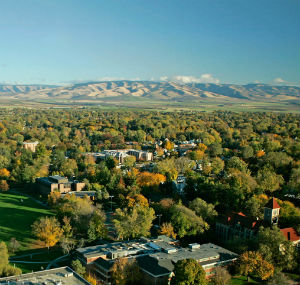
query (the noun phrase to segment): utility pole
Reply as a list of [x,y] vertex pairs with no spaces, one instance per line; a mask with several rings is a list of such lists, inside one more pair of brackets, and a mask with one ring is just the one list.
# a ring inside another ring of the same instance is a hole
[[115,196],[111,195],[109,197],[111,200],[111,212],[113,212],[112,209],[112,198]]
[[162,214],[157,214],[159,215],[155,215],[159,218],[159,228],[160,226],[160,225]]

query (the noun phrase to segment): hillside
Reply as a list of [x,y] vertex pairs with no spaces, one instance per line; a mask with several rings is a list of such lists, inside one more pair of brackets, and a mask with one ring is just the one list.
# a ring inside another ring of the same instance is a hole
[[132,81],[106,81],[104,82],[91,82],[62,86],[38,85],[0,85],[0,98],[12,98],[32,101],[41,100],[52,100],[93,101],[97,100],[104,101],[119,100],[117,101],[128,100],[137,100],[183,102],[200,101],[204,99],[220,101],[229,101],[243,100],[253,102],[281,102],[298,103],[300,98],[299,94],[300,88],[292,86],[274,86],[263,84],[236,85],[232,84],[181,84],[173,82]]

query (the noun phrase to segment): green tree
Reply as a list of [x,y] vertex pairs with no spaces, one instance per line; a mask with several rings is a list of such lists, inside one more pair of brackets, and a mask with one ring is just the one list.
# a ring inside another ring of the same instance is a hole
[[75,259],[77,260],[73,260],[71,264],[71,266],[74,270],[77,273],[82,276],[86,273],[86,269],[82,264],[79,259]]
[[214,209],[214,205],[206,202],[207,201],[200,199],[202,198],[197,198],[195,199],[189,203],[189,208],[191,209],[200,217],[205,221],[211,223],[218,214],[216,210]]
[[107,231],[105,225],[105,215],[102,211],[98,210],[94,212],[92,217],[90,220],[87,233],[89,241],[93,241],[99,238],[103,238],[107,236]]
[[150,229],[152,225],[152,222],[155,216],[155,211],[151,208],[137,205],[130,209],[126,208],[123,210],[117,208],[115,218],[113,221],[116,228],[118,234],[121,239],[134,238],[145,236],[150,236]]
[[280,175],[278,175],[273,171],[269,168],[264,167],[258,171],[256,179],[260,189],[261,189],[265,192],[271,193],[279,189],[281,184],[284,182],[283,177]]
[[180,238],[186,236],[200,234],[202,233],[209,228],[209,225],[201,218],[203,217],[198,217],[194,211],[182,205],[174,205],[171,209],[172,216],[171,217],[171,221],[176,233],[177,233]]
[[266,261],[274,265],[276,268],[281,269],[290,270],[294,269],[297,265],[297,253],[296,249],[291,242],[286,240],[284,236],[276,226],[272,228],[261,228],[258,232],[257,239],[257,243],[258,251]]
[[207,281],[205,272],[201,265],[195,260],[193,259],[183,259],[185,260],[180,260],[175,264],[174,269],[173,271],[174,275],[171,280],[171,285],[205,285],[208,283]]

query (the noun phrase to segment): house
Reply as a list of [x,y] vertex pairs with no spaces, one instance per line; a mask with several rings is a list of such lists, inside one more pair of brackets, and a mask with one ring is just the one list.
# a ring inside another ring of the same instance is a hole
[[[255,237],[260,227],[262,226],[266,227],[274,225],[278,225],[280,211],[280,207],[278,203],[275,198],[271,198],[267,203],[264,208],[264,219],[262,220],[252,217],[247,216],[241,212],[237,213],[233,212],[226,216],[221,217],[219,221],[216,224],[216,232],[217,236],[220,240],[225,241],[230,240],[237,237],[237,238],[250,239]],[[300,237],[296,230],[292,228],[284,228],[279,230],[282,232],[286,239],[290,241],[295,245],[300,246]]]
[[62,267],[58,268],[46,270],[30,273],[15,276],[0,278],[0,285],[22,285],[27,284],[36,285],[41,284],[74,285],[92,285],[69,267]]
[[34,152],[36,151],[36,148],[39,142],[37,141],[33,142],[23,142],[23,147],[28,150],[32,150],[30,151]]
[[298,248],[300,248],[300,236],[294,228],[291,227],[289,228],[280,229],[280,230],[284,236],[285,236],[286,240],[290,241]]
[[136,240],[112,243],[76,249],[76,252],[78,257],[84,265],[95,274],[106,284],[111,283],[111,269],[117,258],[123,257],[135,259],[138,263],[141,272],[143,276],[143,284],[147,285],[158,284],[168,284],[170,278],[171,278],[175,263],[180,260],[188,258],[193,258],[199,262],[203,267],[208,277],[212,275],[215,267],[229,264],[237,258],[237,254],[229,251],[219,246],[210,243],[201,245],[199,244],[190,244],[188,248],[181,248],[176,240],[164,236],[160,236],[156,238],[143,238]]
[[85,183],[79,182],[75,180],[69,180],[68,178],[57,175],[46,177],[41,177],[36,179],[36,184],[41,194],[47,195],[54,191],[58,191],[63,194],[63,193],[67,193],[73,191],[80,191],[85,187]]

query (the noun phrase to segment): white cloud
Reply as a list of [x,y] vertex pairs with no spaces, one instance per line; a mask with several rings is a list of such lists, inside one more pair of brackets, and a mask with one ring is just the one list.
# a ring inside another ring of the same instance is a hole
[[203,74],[199,77],[192,76],[188,76],[178,75],[173,77],[172,79],[175,81],[182,83],[219,83],[220,81],[220,80],[216,78],[211,74],[210,74],[206,73],[208,74]]
[[162,81],[167,81],[168,80],[168,76],[161,76],[160,79]]
[[278,77],[279,78],[276,78],[272,81],[276,84],[282,84],[289,83],[283,79]]

